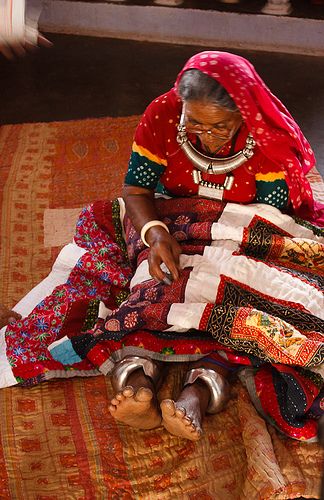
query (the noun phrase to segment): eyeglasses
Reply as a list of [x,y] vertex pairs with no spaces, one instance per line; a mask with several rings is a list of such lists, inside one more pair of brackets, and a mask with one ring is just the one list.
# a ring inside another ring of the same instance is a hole
[[230,129],[225,128],[224,132],[221,132],[214,128],[210,129],[202,129],[200,125],[198,126],[189,123],[185,125],[185,128],[187,132],[194,134],[199,136],[200,135],[206,134],[213,137],[220,139],[230,139],[234,134],[237,128],[238,127],[234,126]]
[[191,123],[186,115],[185,110],[185,106],[183,106],[182,113],[180,121],[180,125],[184,128],[184,130],[190,133],[200,136],[205,134],[212,137],[222,140],[227,140],[231,139],[238,129],[241,123],[241,119],[239,122],[236,120],[231,120],[228,122],[231,126],[225,126],[225,124],[217,128],[214,127],[209,129],[207,128],[202,128],[202,124],[197,124]]

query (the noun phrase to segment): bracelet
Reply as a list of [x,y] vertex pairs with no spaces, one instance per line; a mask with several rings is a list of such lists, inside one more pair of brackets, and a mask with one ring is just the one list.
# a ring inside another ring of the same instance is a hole
[[156,226],[160,226],[163,227],[169,234],[169,230],[167,226],[161,221],[157,220],[153,220],[148,222],[142,227],[140,234],[141,239],[146,246],[148,247],[150,246],[147,242],[145,238],[145,236],[148,230],[152,227]]

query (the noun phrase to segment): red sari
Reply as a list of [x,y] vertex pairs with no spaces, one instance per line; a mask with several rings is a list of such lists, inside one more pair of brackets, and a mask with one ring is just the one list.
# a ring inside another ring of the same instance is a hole
[[[253,157],[233,172],[235,180],[231,190],[224,193],[224,200],[242,203],[260,202],[267,203],[266,197],[258,196],[262,182],[275,182],[274,192],[288,186],[290,211],[319,225],[324,225],[324,209],[314,199],[306,174],[315,164],[315,158],[312,150],[297,124],[284,106],[269,90],[249,62],[239,56],[225,52],[205,51],[192,57],[179,74],[174,88],[156,99],[149,105],[142,117],[135,134],[132,154],[125,183],[155,189],[159,180],[170,195],[177,196],[189,196],[197,194],[197,185],[193,184],[192,175],[193,165],[185,155],[176,141],[177,129],[183,104],[177,93],[178,85],[184,71],[191,69],[198,69],[221,83],[238,106],[244,121],[234,145],[230,141],[220,153],[221,157],[238,151],[244,147],[247,134],[251,132],[256,142],[255,152]],[[210,180],[217,183],[223,183],[225,176],[221,175]],[[190,140],[196,139],[191,135]],[[284,208],[276,204],[279,209]]]

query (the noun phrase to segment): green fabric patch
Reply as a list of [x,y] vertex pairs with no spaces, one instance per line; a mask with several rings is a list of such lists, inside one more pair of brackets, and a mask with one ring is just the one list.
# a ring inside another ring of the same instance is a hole
[[82,328],[81,327],[81,332],[85,332],[93,328],[97,320],[98,316],[100,300],[98,299],[93,299],[95,300],[90,300]]
[[156,187],[160,177],[164,171],[164,167],[161,165],[148,159],[147,157],[140,155],[136,152],[132,152],[131,157],[129,163],[128,170],[125,179],[125,183],[129,185],[137,186],[145,188],[154,190]]
[[279,179],[272,181],[266,181],[256,180],[256,188],[257,192],[255,201],[261,203],[268,204],[274,206],[279,209],[286,208],[288,204],[289,192],[288,187],[284,179]]
[[115,240],[121,249],[123,253],[124,258],[128,261],[126,262],[129,263],[128,259],[128,255],[126,243],[123,236],[123,229],[122,224],[120,218],[120,205],[118,199],[114,199],[112,203],[112,220],[114,225],[115,233]]
[[158,181],[155,191],[157,193],[169,196],[173,196],[165,187],[161,182],[162,181]]

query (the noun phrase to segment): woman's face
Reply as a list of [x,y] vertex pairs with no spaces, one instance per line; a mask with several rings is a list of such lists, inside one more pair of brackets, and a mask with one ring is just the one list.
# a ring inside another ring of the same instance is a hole
[[242,124],[242,118],[239,111],[229,111],[228,109],[203,101],[186,101],[184,104],[185,124],[187,132],[198,135],[202,145],[205,150],[210,153],[215,153],[232,138]]

